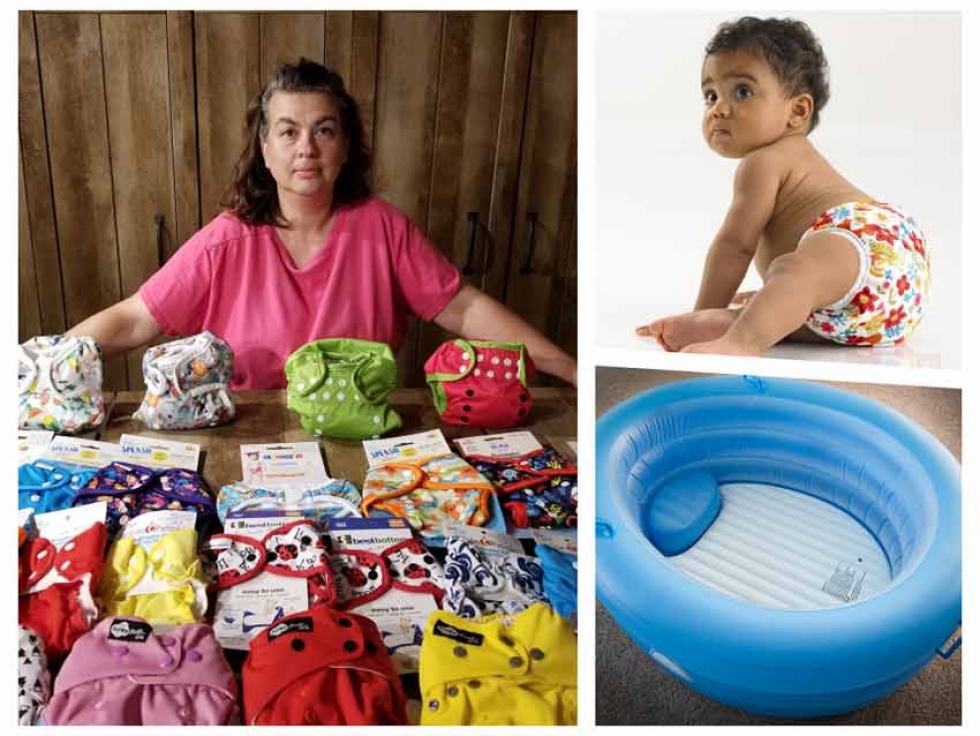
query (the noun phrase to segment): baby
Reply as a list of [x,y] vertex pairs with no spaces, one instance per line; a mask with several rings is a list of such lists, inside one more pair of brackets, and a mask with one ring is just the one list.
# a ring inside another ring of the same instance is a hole
[[[701,85],[705,108],[701,130],[710,148],[724,157],[741,159],[735,175],[733,200],[723,223],[709,248],[694,312],[660,319],[637,329],[638,335],[653,337],[669,351],[759,355],[784,338],[851,345],[885,345],[901,343],[921,320],[929,288],[929,256],[924,236],[913,219],[897,207],[876,201],[845,179],[823,158],[808,139],[829,96],[824,53],[808,26],[796,20],[745,18],[722,25],[706,48]],[[736,294],[752,259],[765,283],[756,293]]]

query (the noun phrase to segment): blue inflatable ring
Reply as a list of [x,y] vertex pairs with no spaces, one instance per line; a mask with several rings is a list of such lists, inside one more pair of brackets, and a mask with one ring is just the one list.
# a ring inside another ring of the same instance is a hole
[[[613,408],[597,423],[597,592],[600,600],[631,638],[661,666],[691,687],[720,702],[755,713],[794,717],[829,715],[867,706],[898,689],[938,654],[948,657],[960,643],[951,644],[961,618],[961,506],[959,464],[934,437],[894,410],[846,391],[801,381],[732,376],[684,380],[647,391]],[[827,501],[856,519],[880,544],[892,573],[887,587],[871,597],[830,608],[790,609],[768,607],[714,590],[675,567],[650,539],[649,512],[660,490],[688,474],[709,473],[719,483],[746,482],[776,485]]]

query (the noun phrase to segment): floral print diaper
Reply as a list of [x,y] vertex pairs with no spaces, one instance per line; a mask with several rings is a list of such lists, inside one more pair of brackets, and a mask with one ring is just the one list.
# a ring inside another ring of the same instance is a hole
[[914,219],[897,207],[879,202],[842,204],[827,211],[814,222],[801,239],[818,232],[834,232],[846,237],[855,246],[861,261],[860,273],[849,293],[836,303],[814,311],[805,323],[811,330],[832,341],[849,345],[890,345],[902,343],[916,328],[922,317],[929,293],[930,279],[929,253],[925,237]]

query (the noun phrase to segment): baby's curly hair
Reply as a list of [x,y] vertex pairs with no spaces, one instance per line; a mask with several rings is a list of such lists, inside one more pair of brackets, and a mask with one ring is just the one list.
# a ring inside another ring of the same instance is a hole
[[830,96],[827,63],[822,47],[810,28],[803,22],[792,19],[744,17],[737,20],[723,23],[706,46],[705,52],[706,56],[728,51],[746,50],[757,54],[768,63],[790,96],[806,93],[811,95],[814,103],[809,132],[816,128],[820,115]]

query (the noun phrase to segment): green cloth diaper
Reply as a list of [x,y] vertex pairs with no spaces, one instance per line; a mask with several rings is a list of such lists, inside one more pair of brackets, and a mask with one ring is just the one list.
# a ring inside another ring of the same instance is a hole
[[344,439],[361,440],[379,436],[401,426],[401,417],[386,403],[387,396],[396,385],[397,369],[393,353],[388,345],[359,339],[338,338],[313,341],[301,347],[288,358],[285,367],[287,382],[287,407],[299,413],[303,427],[312,434]]

